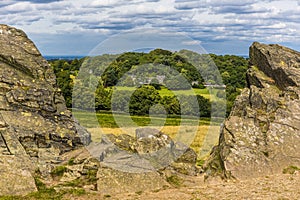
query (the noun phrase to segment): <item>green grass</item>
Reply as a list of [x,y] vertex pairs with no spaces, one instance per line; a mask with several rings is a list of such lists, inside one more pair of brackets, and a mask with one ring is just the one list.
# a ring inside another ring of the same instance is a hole
[[65,166],[59,166],[55,167],[51,172],[51,175],[54,180],[58,180],[63,176],[67,169]]
[[63,197],[68,194],[71,195],[78,197],[79,196],[86,194],[85,190],[81,188],[75,188],[58,191],[57,191],[52,187],[47,187],[40,179],[36,177],[35,180],[38,191],[36,192],[29,193],[28,195],[24,196],[0,196],[0,200],[49,200],[59,200],[64,199]]
[[[164,87],[162,87],[161,90],[158,90],[159,94],[163,97],[165,96],[184,95],[188,95],[186,96],[193,95],[200,95],[212,101],[215,100],[216,100],[216,93],[217,93],[219,89],[209,89],[207,88],[203,89],[193,88],[189,90],[170,90]],[[116,90],[121,91],[132,91],[136,90],[136,87],[131,87],[117,86],[119,87],[115,87]]]
[[109,112],[100,112],[94,113],[96,112],[87,111],[73,110],[72,112],[76,119],[77,118],[81,125],[87,128],[103,127],[104,128],[119,128],[115,120],[116,117],[123,122],[122,127],[131,127],[131,123],[125,123],[132,120],[139,126],[146,126],[150,124],[150,123],[154,125],[159,124],[166,126],[170,126],[191,125],[210,125],[210,118],[201,118],[199,121],[199,118],[190,116],[169,116],[165,119],[164,117],[158,116],[154,117],[142,116],[131,116],[124,114],[113,114]]
[[[173,91],[163,87],[161,90],[158,90],[159,94],[163,97],[166,96],[183,95],[200,95],[208,99],[211,99],[211,96],[209,90],[207,88],[203,89],[194,88],[189,90],[173,90]],[[132,91],[136,90],[136,87],[127,87],[119,86],[114,88],[117,90],[120,91]]]
[[209,96],[210,94],[209,95],[209,90],[207,89],[198,89],[194,88],[190,90],[169,90],[166,88],[161,88],[163,89],[159,90],[159,94],[162,96],[166,96],[183,95],[200,95]]

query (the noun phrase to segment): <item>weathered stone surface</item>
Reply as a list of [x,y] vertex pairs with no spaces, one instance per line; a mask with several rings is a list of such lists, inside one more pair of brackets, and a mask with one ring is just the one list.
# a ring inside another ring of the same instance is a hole
[[[90,137],[89,133],[78,125],[73,119],[70,111],[67,110],[64,100],[56,84],[55,76],[50,66],[37,49],[33,43],[26,35],[23,31],[4,25],[0,25],[0,132],[0,172],[11,172],[4,176],[0,177],[13,177],[4,181],[0,181],[6,185],[0,185],[0,195],[7,194],[24,194],[36,190],[33,179],[31,174],[38,168],[45,174],[49,173],[49,165],[54,162],[58,162],[59,155],[65,152],[70,151],[90,142]],[[5,159],[13,160],[13,162],[9,162]],[[6,186],[11,184],[11,188]]]
[[[0,174],[1,178],[0,185],[1,190],[0,195],[22,195],[27,193],[30,191],[37,191],[31,169],[32,169],[32,165],[29,160],[29,157],[25,157],[27,158],[11,155],[0,155],[0,160],[1,164],[0,169]],[[26,156],[25,154],[22,156]]]
[[241,179],[251,177],[262,176],[277,173],[281,173],[284,168],[291,165],[300,166],[300,84],[300,53],[282,46],[276,45],[267,45],[258,43],[254,43],[250,48],[250,68],[247,73],[247,78],[248,86],[236,100],[235,105],[229,117],[225,122],[220,134],[219,145],[214,148],[209,159],[204,166],[206,171],[207,175],[220,175],[223,177],[232,177]]
[[88,146],[87,148],[94,157],[98,158],[100,162],[107,166],[124,172],[139,173],[144,173],[157,171],[166,169],[167,168],[177,172],[189,175],[196,175],[198,171],[195,166],[196,165],[197,155],[193,150],[182,143],[178,142],[175,143],[170,137],[154,129],[147,128],[143,129],[137,129],[135,138],[129,135],[122,135],[116,136],[111,134],[103,136],[101,143],[94,143]]
[[143,173],[133,173],[121,171],[114,169],[110,167],[105,167],[103,166],[98,172],[97,176],[99,179],[97,183],[97,190],[103,194],[112,194],[128,192],[141,192],[159,190],[169,185],[162,177],[159,173],[155,171]]
[[99,192],[102,194],[113,194],[123,192],[136,192],[158,190],[170,185],[166,181],[164,177],[145,160],[135,154],[131,154],[125,153],[119,149],[117,149],[111,154],[105,156],[109,156],[100,162],[95,157],[91,155],[97,151],[108,149],[103,147],[104,144],[99,143],[97,144],[92,144],[88,147],[89,151],[84,148],[68,152],[62,155],[61,159],[64,161],[56,167],[64,167],[63,175],[56,177],[56,187],[58,190],[65,187],[65,185],[72,185],[75,187],[81,187],[87,190],[91,190]]

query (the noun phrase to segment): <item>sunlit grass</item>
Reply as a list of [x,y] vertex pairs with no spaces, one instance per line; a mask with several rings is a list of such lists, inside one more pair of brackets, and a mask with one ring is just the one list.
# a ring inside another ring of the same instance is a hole
[[161,124],[164,120],[164,126],[171,126],[188,125],[192,126],[193,125],[210,125],[210,118],[201,118],[190,116],[167,116],[167,119],[163,116],[151,116],[151,118],[147,116],[131,116],[125,113],[117,113],[111,114],[113,113],[103,111],[99,112],[84,111],[78,110],[73,110],[72,112],[76,119],[78,119],[81,125],[87,128],[103,127],[108,128],[117,128],[120,126],[116,122],[116,117],[120,121],[124,122],[121,127],[127,126],[131,126],[131,124],[126,122],[132,121],[138,126],[146,126],[150,125]]
[[[149,127],[157,129],[170,136],[173,140],[182,142],[188,145],[197,152],[202,152],[209,153],[212,147],[218,140],[220,124],[222,122],[215,120],[212,122],[206,118],[201,119],[189,116],[173,116],[165,118],[158,116],[150,118],[146,116],[129,116],[125,114],[116,114],[112,115],[111,113],[107,112],[98,113],[85,111],[73,110],[73,114],[78,120],[82,126],[86,127],[91,134],[93,141],[100,141],[103,134],[113,134],[117,135],[124,134],[135,135],[135,129],[143,127]],[[116,123],[115,119],[116,117],[123,122],[121,125]],[[125,123],[130,120],[134,121],[134,125]]]
[[[212,146],[216,144],[218,140],[219,126],[210,126],[204,125],[202,126],[197,126],[193,127],[189,126],[176,126],[150,127],[153,128],[160,129],[163,133],[169,135],[173,140],[183,142],[188,145],[198,153],[201,151],[206,154],[211,150]],[[102,128],[88,128],[88,130],[91,134],[93,141],[98,142],[100,141],[103,134],[113,134],[117,135],[124,134],[128,134],[134,137],[135,133],[136,127],[111,128]],[[205,140],[206,145],[203,146]],[[201,150],[202,145],[204,148]]]
[[[210,93],[209,89],[206,88],[204,89],[193,88],[189,90],[170,90],[166,88],[163,87],[162,89],[158,90],[159,94],[163,97],[166,96],[183,95],[188,95],[186,96],[193,95],[200,95],[204,97],[205,98],[209,99],[214,98],[214,95],[210,95]],[[129,87],[119,86],[114,88],[117,90],[120,91],[132,91],[136,90],[136,87]]]

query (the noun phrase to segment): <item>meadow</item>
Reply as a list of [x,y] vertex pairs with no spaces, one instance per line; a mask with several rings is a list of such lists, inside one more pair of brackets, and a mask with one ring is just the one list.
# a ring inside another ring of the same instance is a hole
[[[215,95],[217,91],[217,89],[214,89],[210,91],[209,90],[208,88],[202,89],[197,88],[193,88],[189,90],[170,90],[167,88],[163,87],[159,90],[158,91],[161,97],[167,96],[182,95],[187,95],[187,96],[191,95],[195,96],[196,95],[200,95],[207,99],[212,100],[215,98]],[[136,87],[128,87],[122,86],[118,86],[114,88],[119,91],[132,91],[136,90]]]
[[[188,116],[149,116],[151,117],[143,116],[130,116],[123,113],[96,112],[77,110],[73,110],[72,113],[82,126],[86,127],[91,134],[93,141],[98,142],[100,141],[103,134],[113,134],[117,135],[122,134],[135,135],[135,129],[143,127],[149,127],[157,129],[170,136],[173,140],[183,142],[193,148],[202,157],[206,156],[214,145],[217,143],[221,121],[217,119],[210,120],[209,118],[199,118]],[[117,120],[119,123],[116,122],[116,118]]]

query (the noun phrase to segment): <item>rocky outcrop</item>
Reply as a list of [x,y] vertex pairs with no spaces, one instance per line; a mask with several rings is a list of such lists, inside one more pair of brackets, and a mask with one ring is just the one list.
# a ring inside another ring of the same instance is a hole
[[91,143],[90,134],[73,119],[71,112],[67,110],[64,100],[59,89],[56,85],[55,75],[49,65],[23,31],[4,25],[0,25],[0,174],[1,178],[0,185],[0,195],[23,195],[37,190],[35,181],[41,181],[49,187],[53,187],[57,190],[63,190],[67,187],[78,188],[104,193],[133,192],[139,192],[148,190],[158,190],[165,187],[169,187],[168,177],[173,177],[177,174],[194,175],[198,172],[195,166],[197,157],[195,152],[182,143],[175,142],[169,137],[154,129],[138,129],[135,137],[127,135],[105,135],[100,143]]
[[125,134],[117,136],[110,134],[103,136],[102,141],[91,145],[87,147],[93,156],[100,160],[103,165],[109,166],[118,170],[126,172],[139,173],[168,170],[188,175],[196,175],[198,171],[196,167],[197,154],[190,148],[180,142],[174,142],[170,137],[155,129],[149,128],[136,129],[136,136],[125,135]]
[[176,176],[177,183],[184,180],[191,175],[196,175],[199,170],[195,167],[197,157],[196,153],[185,145],[181,143],[175,142],[169,137],[156,129],[146,128],[136,129],[136,137],[124,134],[120,135],[107,134],[102,136],[101,142],[92,143],[85,148],[65,153],[61,157],[62,162],[55,166],[52,174],[55,181],[55,188],[61,189],[69,185],[76,187],[80,187],[92,191],[96,191],[102,194],[114,194],[130,192],[136,193],[150,191],[157,191],[165,188],[174,186],[172,181]]
[[110,194],[122,192],[129,192],[152,191],[158,190],[170,186],[167,181],[170,177],[177,176],[193,176],[197,174],[196,162],[197,156],[195,152],[184,144],[178,142],[174,142],[170,137],[155,129],[149,128],[136,129],[136,137],[124,134],[118,136],[113,134],[103,135],[101,143],[92,143],[86,147],[90,154],[99,161],[99,168],[97,174],[97,190],[102,193],[106,193]]
[[61,94],[56,84],[55,76],[50,66],[37,49],[33,43],[26,35],[23,31],[4,25],[0,25],[0,175],[2,180],[0,184],[0,195],[7,194],[22,194],[36,190],[32,174],[37,169],[45,173],[51,172],[49,168],[51,163],[59,162],[59,155],[82,146],[90,142],[90,135],[76,123],[72,117],[71,112],[67,110],[64,99]]
[[247,73],[247,80],[248,86],[236,100],[234,107],[229,117],[224,123],[219,140],[219,145],[214,148],[204,167],[208,176],[220,175],[224,178],[232,177],[241,179],[246,178],[266,175],[276,173],[282,173],[283,169],[291,165],[300,166],[300,84],[300,53],[285,47],[278,45],[266,45],[255,42],[250,48],[250,67]]

